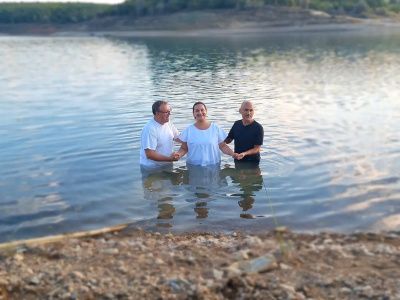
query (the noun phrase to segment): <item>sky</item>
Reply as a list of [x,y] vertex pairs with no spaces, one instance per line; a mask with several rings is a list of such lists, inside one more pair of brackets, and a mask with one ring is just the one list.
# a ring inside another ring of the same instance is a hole
[[73,0],[75,1],[67,0],[16,0],[0,0],[0,2],[81,2],[92,3],[111,4],[115,4],[124,2],[124,0]]

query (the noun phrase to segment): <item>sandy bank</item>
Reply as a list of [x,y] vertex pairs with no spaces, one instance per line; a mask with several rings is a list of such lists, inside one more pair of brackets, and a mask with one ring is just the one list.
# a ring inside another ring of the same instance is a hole
[[[297,25],[277,27],[271,27],[261,28],[257,27],[251,28],[237,28],[233,29],[229,28],[223,29],[209,29],[187,30],[132,30],[110,31],[103,31],[91,32],[89,36],[101,36],[124,37],[210,37],[233,36],[252,36],[280,34],[320,33],[339,32],[346,33],[357,32],[378,33],[396,31],[396,32],[400,31],[400,24],[390,24],[378,23],[365,22],[361,23],[331,24],[314,24],[297,26]],[[61,32],[54,34],[57,36],[76,36],[76,32]]]
[[311,235],[297,234],[282,230],[255,235],[237,233],[229,234],[204,233],[188,234],[163,234],[146,232],[138,229],[97,235],[93,237],[72,238],[41,245],[20,246],[0,252],[0,299],[189,299],[386,299],[400,299],[400,233],[369,234],[365,233],[348,235],[326,234]]

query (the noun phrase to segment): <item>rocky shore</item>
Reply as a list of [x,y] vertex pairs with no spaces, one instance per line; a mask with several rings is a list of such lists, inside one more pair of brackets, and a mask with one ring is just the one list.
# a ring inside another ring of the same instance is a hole
[[111,232],[78,238],[71,237],[45,243],[29,243],[0,245],[0,299],[285,299],[400,299],[400,232],[378,233],[362,233],[347,235],[324,233],[314,235],[293,233],[282,228],[271,232],[253,235],[236,232],[228,234],[210,233],[163,234],[135,229]]

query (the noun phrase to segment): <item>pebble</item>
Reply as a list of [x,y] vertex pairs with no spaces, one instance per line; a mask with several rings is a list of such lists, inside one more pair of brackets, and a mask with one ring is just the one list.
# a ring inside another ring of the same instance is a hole
[[83,293],[89,293],[90,292],[90,288],[84,285],[81,285],[80,287],[80,291]]
[[223,277],[223,271],[217,270],[218,269],[214,269],[212,270],[213,276],[216,280],[221,280]]
[[249,254],[250,250],[248,249],[244,249],[239,251],[234,254],[234,259],[237,260],[245,260],[249,259]]
[[296,291],[295,287],[294,287],[290,285],[284,284],[280,284],[280,287],[288,292],[293,293],[293,294],[297,292]]
[[30,278],[29,283],[34,285],[38,285],[40,283],[40,279],[36,276],[34,276]]
[[244,239],[245,244],[249,246],[260,246],[264,243],[263,242],[259,237],[253,236],[249,236]]
[[107,249],[103,249],[102,248],[101,253],[106,254],[112,255],[119,254],[119,250],[116,248],[105,248]]
[[213,286],[214,285],[214,281],[210,279],[208,279],[205,281],[205,285],[209,288]]
[[83,274],[82,273],[78,271],[75,271],[72,273],[76,278],[83,279],[85,278]]
[[31,275],[35,274],[34,273],[34,271],[30,268],[29,267],[25,269],[25,272]]
[[20,262],[24,260],[24,256],[22,254],[18,253],[14,255],[14,258],[15,260]]
[[190,288],[191,286],[191,284],[185,280],[177,278],[172,278],[174,279],[169,279],[166,283],[172,290],[173,292],[178,293],[186,290]]
[[350,288],[344,287],[340,289],[340,292],[344,294],[348,294],[352,293],[352,290]]
[[356,287],[355,286],[354,291],[360,295],[364,295],[368,297],[372,296],[373,292],[373,290],[371,286],[367,285],[367,286]]
[[291,270],[292,268],[292,267],[286,264],[283,263],[279,263],[281,264],[279,265],[282,270]]
[[275,257],[271,255],[264,255],[248,261],[242,261],[236,262],[230,265],[227,269],[228,274],[232,275],[236,275],[244,273],[253,273],[269,271],[277,268],[277,263]]

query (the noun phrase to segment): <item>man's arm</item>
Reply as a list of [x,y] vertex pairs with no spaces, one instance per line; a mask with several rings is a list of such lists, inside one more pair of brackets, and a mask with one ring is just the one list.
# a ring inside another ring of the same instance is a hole
[[231,143],[233,139],[229,137],[227,137],[224,142],[227,144]]
[[185,155],[188,151],[187,143],[182,141],[181,140],[181,145],[180,149],[176,152],[173,153],[172,156],[174,159],[178,160]]
[[234,137],[234,129],[235,125],[234,123],[230,130],[224,142],[227,144],[231,143],[233,141]]
[[238,154],[238,158],[237,159],[239,160],[248,155],[251,155],[256,154],[261,152],[261,147],[263,143],[264,131],[262,126],[258,124],[258,128],[256,136],[256,142],[255,140],[256,145],[254,145],[254,147],[248,150]]
[[144,150],[147,158],[155,161],[166,162],[171,162],[176,160],[171,153],[171,156],[166,156],[159,153],[154,150],[148,149],[146,149]]

